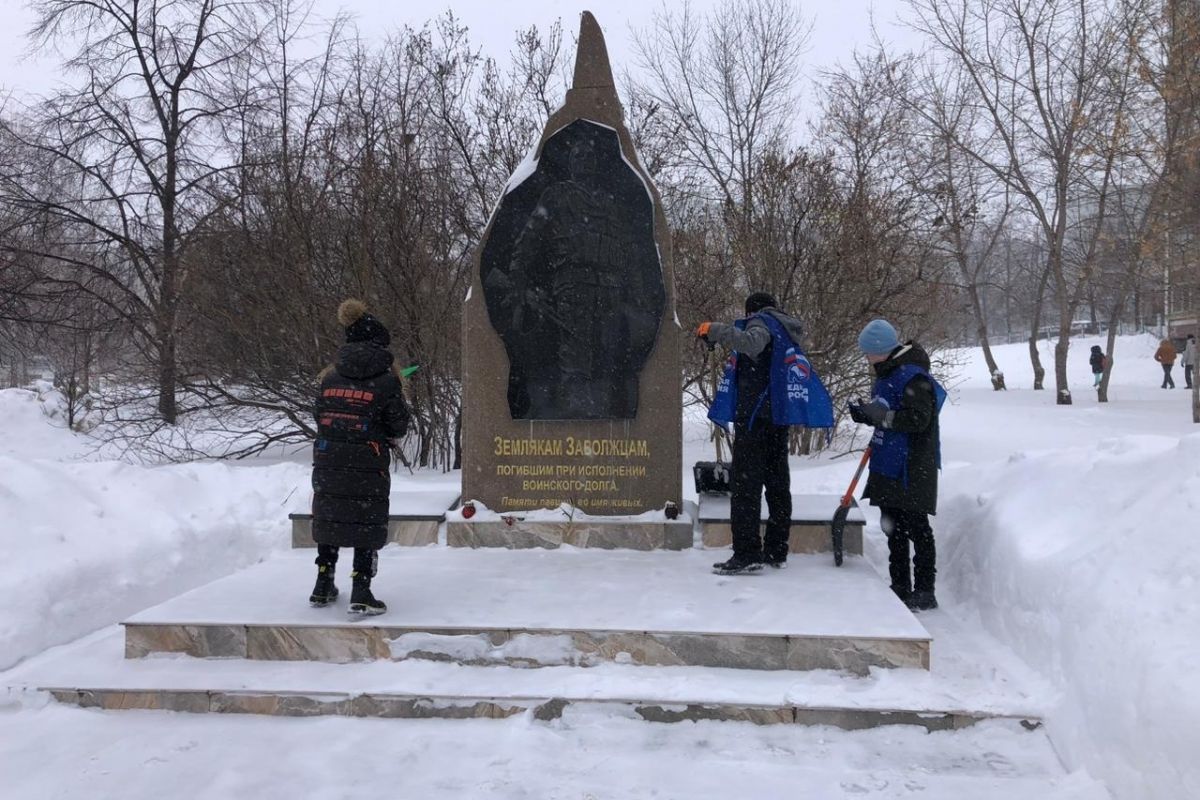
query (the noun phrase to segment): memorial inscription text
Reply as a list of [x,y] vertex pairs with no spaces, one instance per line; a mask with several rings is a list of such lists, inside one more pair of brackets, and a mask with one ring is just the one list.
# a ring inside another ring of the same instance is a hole
[[651,450],[648,440],[616,438],[508,438],[496,436],[493,441],[493,456],[504,460],[495,465],[495,479],[507,485],[507,491],[502,497],[500,510],[516,510],[557,507],[565,502],[586,512],[613,514],[640,507],[643,499],[622,492],[623,479],[635,480],[647,477]]

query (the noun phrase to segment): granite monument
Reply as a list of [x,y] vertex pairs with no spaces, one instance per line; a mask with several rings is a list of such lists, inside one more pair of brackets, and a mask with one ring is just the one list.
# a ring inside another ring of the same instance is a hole
[[568,505],[592,515],[633,515],[681,501],[681,330],[675,318],[669,235],[659,195],[640,163],[624,123],[601,30],[591,13],[583,13],[573,83],[562,108],[551,116],[531,156],[506,185],[476,253],[475,270],[464,308],[463,498],[507,514]]

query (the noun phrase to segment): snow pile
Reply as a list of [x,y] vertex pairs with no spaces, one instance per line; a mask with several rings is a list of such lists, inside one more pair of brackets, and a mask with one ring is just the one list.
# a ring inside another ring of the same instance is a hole
[[285,499],[297,486],[307,484],[308,470],[299,464],[252,467],[205,463],[150,468],[115,462],[90,462],[79,460],[93,448],[90,440],[70,432],[45,411],[57,409],[52,395],[22,390],[0,390],[0,547],[7,556],[0,564],[0,584],[10,599],[0,609],[0,670],[50,646],[68,641],[257,560],[271,550],[288,546]]
[[[1128,337],[1117,344],[1114,402],[1105,407],[1078,386],[1073,407],[1055,407],[1052,391],[992,393],[980,355],[968,368],[958,403],[942,415],[947,462],[937,520],[942,597],[956,613],[974,612],[986,628],[1054,682],[1062,696],[1048,718],[1049,732],[1067,763],[1104,778],[1118,797],[1167,799],[1187,796],[1200,782],[1200,766],[1193,755],[1200,732],[1200,545],[1195,534],[1200,499],[1200,437],[1187,412],[1191,393],[1160,390],[1161,370],[1149,357],[1154,345],[1150,337]],[[998,348],[1011,388],[1029,368],[1024,344]],[[1090,341],[1072,342],[1072,381],[1084,370]]]
[[[67,427],[65,398],[45,382],[38,382],[33,389],[0,389],[0,457],[33,458],[63,461],[82,457],[91,449],[88,438],[73,434]],[[0,471],[0,481],[4,480],[5,474]]]

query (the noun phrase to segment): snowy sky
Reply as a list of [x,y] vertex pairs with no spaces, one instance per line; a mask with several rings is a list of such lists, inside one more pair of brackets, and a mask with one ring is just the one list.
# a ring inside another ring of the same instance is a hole
[[[586,8],[594,13],[604,29],[615,70],[635,67],[631,29],[648,26],[654,10],[662,6],[655,0],[522,0],[518,3],[489,0],[431,0],[421,3],[403,0],[316,0],[317,13],[329,16],[342,9],[354,16],[363,34],[382,36],[403,24],[418,25],[450,8],[471,31],[471,37],[487,54],[505,62],[516,30],[533,25],[544,27],[561,17],[566,31],[577,29],[578,14]],[[902,47],[915,47],[920,42],[914,33],[896,23],[906,4],[901,0],[810,0],[799,3],[805,16],[814,20],[814,31],[805,60],[805,86],[818,78],[821,70],[848,60],[851,50],[871,43],[870,21],[872,16],[882,38]],[[52,88],[59,76],[54,56],[29,52],[24,35],[33,19],[25,0],[0,0],[0,94],[39,92]],[[720,0],[692,0],[695,10],[712,8]]]

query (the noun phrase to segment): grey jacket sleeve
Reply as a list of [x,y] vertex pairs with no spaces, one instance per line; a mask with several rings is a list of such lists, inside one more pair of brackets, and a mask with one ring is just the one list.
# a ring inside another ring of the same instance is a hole
[[742,332],[732,325],[721,323],[711,323],[708,335],[708,339],[725,347],[751,357],[757,357],[767,346],[771,340],[771,333],[764,323],[758,319],[752,319]]

